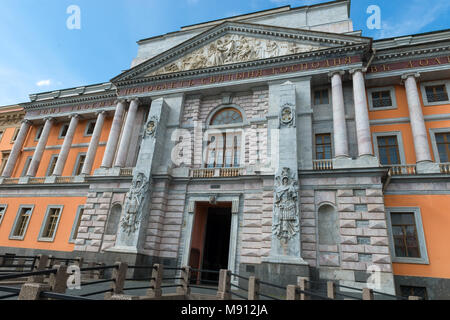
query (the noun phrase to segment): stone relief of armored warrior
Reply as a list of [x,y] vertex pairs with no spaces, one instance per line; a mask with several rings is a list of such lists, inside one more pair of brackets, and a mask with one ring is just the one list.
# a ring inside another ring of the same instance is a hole
[[139,173],[132,183],[132,187],[126,196],[124,208],[125,215],[121,220],[121,225],[124,230],[129,234],[134,233],[137,229],[141,220],[143,202],[145,198],[146,194],[148,190],[149,183],[147,179],[143,173]]
[[297,182],[292,175],[289,168],[283,168],[281,174],[276,177],[275,195],[274,204],[274,214],[273,233],[278,239],[286,243],[299,232],[298,202],[298,193]]

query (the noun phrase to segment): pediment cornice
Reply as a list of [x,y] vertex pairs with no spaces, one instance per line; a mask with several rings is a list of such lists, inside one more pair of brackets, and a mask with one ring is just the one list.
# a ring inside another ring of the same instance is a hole
[[236,22],[224,22],[222,24],[210,29],[199,35],[159,55],[128,70],[111,80],[114,83],[119,84],[144,77],[150,72],[170,63],[198,49],[215,40],[228,34],[234,34],[258,38],[301,43],[330,48],[344,47],[358,45],[371,46],[372,39],[363,37],[306,30],[286,28]]

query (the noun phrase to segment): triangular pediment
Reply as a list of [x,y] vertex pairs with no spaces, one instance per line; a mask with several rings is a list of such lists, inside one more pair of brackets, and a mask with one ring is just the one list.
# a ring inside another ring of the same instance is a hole
[[112,82],[126,81],[186,71],[225,66],[237,63],[248,62],[316,51],[365,43],[369,44],[371,39],[357,36],[328,33],[306,30],[284,28],[234,22],[226,22],[202,33],[167,51],[136,66],[113,79]]
[[328,48],[329,47],[315,45],[311,44],[277,40],[264,38],[251,37],[246,35],[232,34],[228,34],[154,71],[148,73],[146,76],[151,76],[171,73],[219,66],[277,57],[299,53],[315,51]]

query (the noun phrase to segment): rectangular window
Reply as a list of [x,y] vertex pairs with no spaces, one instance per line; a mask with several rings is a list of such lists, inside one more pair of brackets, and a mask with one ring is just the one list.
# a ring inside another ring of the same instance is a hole
[[61,139],[65,138],[66,134],[67,136],[68,127],[69,129],[69,124],[63,124],[61,127],[59,135],[59,137],[57,138]]
[[395,208],[386,208],[386,213],[388,225],[390,241],[389,241],[392,257],[392,261],[396,263],[421,264],[429,264],[426,242],[421,217],[420,208],[402,207],[397,207]]
[[77,239],[79,227],[80,227],[81,221],[84,211],[84,210],[83,206],[79,206],[78,209],[74,224],[72,230],[69,242],[73,243]]
[[86,159],[86,154],[79,154],[78,157],[77,161],[74,168],[73,176],[76,176],[81,175],[82,169],[84,165],[84,163]]
[[331,138],[331,134],[317,134],[316,137],[315,145],[316,151],[316,160],[321,160],[332,159],[332,149]]
[[0,142],[1,142],[3,135],[4,131],[0,130]]
[[0,205],[0,225],[1,225],[4,215],[5,215],[7,206],[5,205]]
[[33,210],[33,206],[21,206],[17,215],[16,218],[12,231],[10,238],[14,240],[21,240],[24,238],[31,216]]
[[2,174],[8,160],[10,154],[8,150],[8,152],[4,151],[3,153],[2,151],[2,156],[0,164],[0,174]]
[[44,219],[44,223],[41,229],[39,240],[48,241],[53,241],[54,237],[55,237],[57,228],[61,214],[62,208],[61,206],[52,206],[47,209],[47,211],[46,215]]
[[427,100],[429,103],[440,102],[446,102],[450,99],[448,99],[448,95],[445,84],[441,84],[443,85],[427,86],[425,87],[426,95],[427,96]]
[[21,176],[21,177],[25,177],[29,168],[32,158],[32,156],[29,156],[26,160]]
[[404,212],[397,212],[391,213],[392,233],[393,234],[395,253],[396,257],[420,258],[420,251],[416,226],[415,220],[414,213]]
[[15,130],[11,140],[11,143],[14,143],[16,140],[20,129],[19,128],[15,128]]
[[86,126],[85,135],[86,136],[92,136],[93,133],[95,128],[96,122],[97,121],[89,121]]
[[212,135],[209,137],[207,149],[207,159],[206,168],[219,168],[226,167],[224,168],[238,167],[240,166],[241,148],[241,133],[232,132],[232,133],[229,132],[225,134],[220,134]]
[[35,141],[38,141],[40,138],[42,134],[43,128],[43,126],[38,126],[40,127],[37,127],[36,135],[35,137]]
[[436,133],[435,137],[436,139],[436,144],[438,149],[440,162],[445,163],[450,162],[450,132],[446,133]]
[[377,138],[380,161],[381,165],[396,165],[401,164],[401,161],[399,153],[399,148],[398,143],[397,136],[382,136]]
[[53,155],[50,160],[49,166],[47,170],[46,176],[50,176],[52,175],[56,165],[58,159],[58,155]]
[[314,91],[314,105],[318,105],[329,104],[329,96],[328,89],[320,89],[322,90],[318,90]]
[[392,98],[391,95],[391,91],[387,90],[388,91],[382,91],[372,92],[372,108],[384,108],[393,106]]
[[428,300],[427,289],[424,287],[406,286],[401,286],[403,285],[400,286],[401,296],[407,298],[411,296],[414,296],[422,298],[422,300]]

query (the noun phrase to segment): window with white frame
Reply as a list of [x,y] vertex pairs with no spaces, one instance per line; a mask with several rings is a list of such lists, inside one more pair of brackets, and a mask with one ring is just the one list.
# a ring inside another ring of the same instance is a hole
[[80,228],[81,221],[84,211],[84,206],[79,206],[77,210],[77,212],[72,229],[69,241],[70,243],[74,243],[77,238],[78,234],[79,226]]
[[34,140],[37,141],[39,140],[42,134],[43,128],[44,126],[42,125],[38,127],[37,126],[35,138]]
[[1,225],[3,218],[6,212],[7,206],[8,205],[0,205],[0,225]]
[[20,206],[19,210],[16,216],[14,224],[12,230],[11,229],[10,239],[15,240],[22,240],[25,236],[31,217],[34,207],[35,206],[30,206],[22,205],[24,206]]
[[25,177],[29,168],[32,158],[32,156],[28,156],[25,162],[25,163],[21,176],[21,177]]
[[329,93],[328,87],[323,89],[318,89],[313,92],[314,105],[326,105],[330,104]]
[[371,111],[379,111],[392,109],[396,109],[397,107],[395,87],[384,87],[382,88],[369,88],[367,91],[368,95],[369,109]]
[[450,85],[450,81],[434,81],[430,82],[425,82],[421,83],[421,89],[423,100],[425,106],[434,106],[448,104],[450,103],[449,95]]
[[388,226],[390,237],[391,252],[393,256],[393,262],[404,263],[428,264],[428,258],[424,232],[422,222],[420,210],[419,208],[386,208],[387,214]]
[[51,159],[50,160],[49,166],[46,173],[46,176],[50,176],[52,175],[56,165],[58,159],[58,155],[52,155]]
[[86,126],[85,133],[84,135],[87,136],[92,136],[95,128],[96,122],[94,119],[93,121],[89,121]]
[[235,127],[243,124],[243,118],[241,113],[238,109],[231,107],[225,107],[215,113],[210,122],[210,126],[214,127],[208,135],[208,139],[206,143],[206,151],[205,168],[228,168],[241,166],[242,133],[242,129],[231,129],[230,126]]
[[12,143],[14,143],[16,140],[20,129],[19,128],[15,128],[15,130],[12,137],[11,142]]
[[76,176],[81,175],[82,169],[84,165],[84,163],[86,159],[86,153],[82,153],[78,154],[76,162],[74,167],[73,176]]
[[61,129],[60,130],[58,139],[62,139],[66,137],[69,127],[69,124],[67,123],[61,125]]
[[62,211],[62,206],[49,206],[46,213],[40,232],[39,237],[39,241],[53,241],[55,237]]

